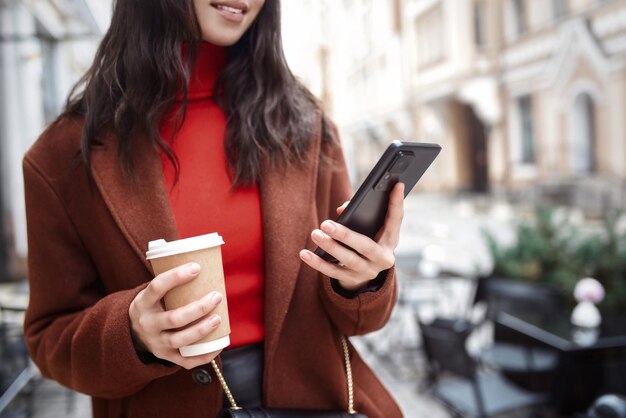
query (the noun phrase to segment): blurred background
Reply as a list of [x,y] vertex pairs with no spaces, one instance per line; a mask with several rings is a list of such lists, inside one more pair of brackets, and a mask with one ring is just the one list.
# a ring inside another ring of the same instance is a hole
[[[395,139],[439,143],[444,150],[408,199],[397,259],[400,301],[387,328],[353,341],[400,402],[407,417],[490,416],[599,416],[594,401],[618,409],[626,392],[626,218],[622,215],[626,198],[626,0],[282,0],[284,48],[292,70],[320,100],[339,128],[353,183],[356,188],[389,142]],[[25,356],[19,326],[27,298],[26,238],[21,161],[23,154],[60,111],[71,87],[87,69],[110,18],[111,0],[0,0],[0,276],[0,412],[0,416],[90,416],[88,399],[43,380]]]

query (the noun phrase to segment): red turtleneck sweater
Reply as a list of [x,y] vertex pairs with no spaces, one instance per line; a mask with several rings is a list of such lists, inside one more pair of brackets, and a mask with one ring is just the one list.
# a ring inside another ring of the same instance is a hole
[[[178,181],[174,186],[174,169],[168,159],[163,156],[163,170],[180,239],[218,231],[226,243],[222,248],[228,307],[231,327],[231,347],[260,342],[264,339],[263,307],[264,303],[264,270],[261,208],[258,186],[233,188],[228,173],[224,149],[226,118],[224,113],[213,100],[213,86],[226,61],[226,49],[203,42],[200,48],[188,88],[188,105],[183,125],[171,144],[172,148],[179,160],[180,168]],[[173,118],[180,107],[179,101],[160,126],[161,135],[169,141],[173,131]]]

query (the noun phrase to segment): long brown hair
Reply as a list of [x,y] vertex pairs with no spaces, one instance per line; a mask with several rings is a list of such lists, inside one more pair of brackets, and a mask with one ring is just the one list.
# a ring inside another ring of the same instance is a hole
[[[153,145],[162,150],[178,171],[178,160],[159,132],[159,123],[182,90],[182,104],[177,115],[177,127],[184,121],[187,104],[187,86],[201,32],[195,13],[193,0],[153,0],[149,6],[137,0],[116,0],[111,24],[98,49],[92,66],[71,91],[64,114],[84,116],[81,150],[86,166],[90,166],[91,147],[98,144],[98,134],[111,127],[119,138],[118,149],[119,161],[130,176],[135,176],[132,151],[134,141],[143,133]],[[310,92],[297,80],[288,68],[283,52],[280,28],[280,0],[266,0],[256,20],[240,40],[228,49],[228,61],[215,86],[216,100],[227,116],[225,151],[234,184],[251,184],[259,179],[261,158],[266,154],[273,163],[294,163],[303,158],[309,139],[315,130],[317,102]],[[188,44],[188,61],[181,57],[182,44]],[[323,123],[325,138],[332,139],[327,123]]]

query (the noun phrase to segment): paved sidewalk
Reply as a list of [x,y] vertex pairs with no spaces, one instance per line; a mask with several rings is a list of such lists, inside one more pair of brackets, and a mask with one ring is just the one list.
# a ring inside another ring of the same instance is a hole
[[[484,237],[484,231],[488,231],[503,242],[512,242],[514,238],[514,229],[511,222],[518,213],[510,205],[482,197],[462,197],[434,194],[412,194],[405,199],[405,212],[399,244],[396,253],[399,258],[419,258],[424,256],[439,266],[433,273],[435,277],[440,270],[462,276],[471,277],[479,273],[488,272],[493,266]],[[433,266],[426,263],[423,273],[432,272]]]
[[399,365],[401,369],[390,368],[388,364],[384,363],[370,352],[363,339],[350,339],[364,360],[376,374],[396,400],[400,406],[405,418],[449,418],[451,417],[439,403],[429,395],[420,389],[420,385],[423,375],[421,371],[417,371],[416,366],[418,352],[414,353],[416,357],[411,357],[405,356],[405,365]]
[[23,418],[29,416],[32,418],[89,418],[92,416],[91,401],[89,397],[75,392],[63,387],[56,382],[41,378],[41,379],[31,383],[28,389],[23,392],[9,405],[8,409],[0,413],[0,418]]

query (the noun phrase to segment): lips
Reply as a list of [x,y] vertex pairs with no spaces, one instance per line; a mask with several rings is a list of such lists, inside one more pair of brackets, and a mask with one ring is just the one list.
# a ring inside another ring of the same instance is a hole
[[246,3],[239,1],[230,1],[215,1],[211,2],[211,6],[217,9],[222,12],[236,14],[244,14],[248,11],[249,7]]

